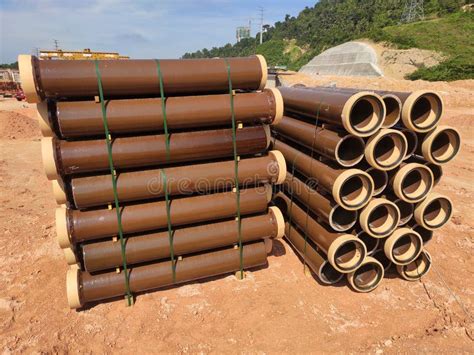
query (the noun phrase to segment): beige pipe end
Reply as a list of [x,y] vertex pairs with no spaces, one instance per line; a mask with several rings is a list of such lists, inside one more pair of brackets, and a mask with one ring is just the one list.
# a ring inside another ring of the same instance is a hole
[[83,304],[81,300],[80,293],[80,271],[76,268],[72,267],[67,271],[66,280],[66,285],[68,304],[71,309],[76,309],[82,307]]
[[398,198],[410,203],[415,203],[425,198],[429,193],[433,187],[434,183],[434,177],[432,171],[427,167],[421,164],[415,163],[408,163],[400,168],[396,173],[393,179],[392,187],[395,194]]
[[453,207],[451,199],[438,193],[431,193],[422,201],[415,206],[414,213],[414,217],[418,225],[429,230],[435,230],[440,228],[448,222],[452,216],[453,212]]
[[[382,98],[378,95],[372,92],[362,91],[351,96],[344,105],[341,116],[343,126],[347,132],[360,137],[367,137],[377,132],[381,127],[385,119],[386,109]],[[372,111],[369,115],[364,111]],[[369,110],[366,109],[370,106]]]
[[384,246],[384,252],[388,259],[396,265],[407,265],[417,258],[423,248],[423,242],[420,235],[412,229],[403,227],[396,230],[391,236],[386,239]]
[[61,248],[71,248],[72,244],[69,235],[67,225],[67,208],[60,206],[62,207],[57,207],[55,212],[56,230],[57,239],[58,243]]
[[268,73],[268,69],[266,60],[264,56],[262,55],[257,54],[256,56],[258,59],[260,63],[262,73],[262,77],[260,82],[258,90],[262,90],[265,88],[267,81]]
[[418,257],[418,258],[411,263],[407,265],[397,265],[397,271],[402,278],[408,281],[414,281],[418,280],[429,272],[432,264],[432,260],[431,256],[427,250],[423,250]]
[[444,164],[452,160],[459,152],[461,144],[461,138],[459,132],[455,128],[447,126],[438,126],[436,129],[426,135],[421,145],[422,156],[429,162],[433,164],[440,165]]
[[358,212],[354,210],[347,210],[340,206],[335,204],[329,213],[328,218],[328,223],[335,231],[340,232],[344,232],[352,228],[357,222]]
[[387,171],[393,169],[399,165],[407,155],[408,143],[404,134],[398,130],[390,129],[382,129],[377,133],[368,139],[364,152],[365,157],[368,163],[374,168]]
[[407,151],[405,156],[403,160],[405,160],[411,157],[415,153],[418,146],[418,135],[413,131],[405,128],[400,130],[404,135],[407,142]]
[[37,109],[37,115],[38,121],[40,128],[43,137],[54,137],[55,135],[51,128],[49,124],[47,103],[44,100],[36,105]]
[[66,204],[67,201],[66,194],[63,187],[59,182],[58,180],[52,180],[53,193],[57,204],[60,205]]
[[285,230],[285,221],[283,215],[281,211],[278,207],[274,206],[270,206],[272,207],[269,207],[269,210],[272,214],[276,222],[277,226],[277,233],[275,237],[276,238],[281,238],[284,236]]
[[264,244],[267,255],[271,254],[273,249],[273,240],[269,238],[266,238],[262,241],[264,241]]
[[287,172],[287,168],[286,161],[283,155],[280,151],[276,150],[273,150],[268,153],[270,154],[277,163],[278,165],[278,176],[276,181],[275,182],[276,185],[282,184],[285,181]]
[[358,269],[351,273],[347,274],[347,280],[352,289],[358,292],[365,293],[373,291],[380,284],[383,279],[384,275],[384,267],[379,261],[372,257],[368,256],[361,265]]
[[272,185],[268,184],[265,184],[262,186],[264,190],[262,191],[265,193],[267,202],[268,203],[272,200],[273,194],[273,192]]
[[18,55],[18,63],[21,81],[21,86],[28,102],[31,103],[38,103],[42,101],[42,100],[38,93],[35,82],[34,77],[34,71],[32,61],[33,59],[31,55]]
[[396,95],[390,94],[383,94],[382,98],[386,108],[386,114],[385,119],[382,126],[384,128],[388,128],[392,127],[399,122],[401,117],[402,105],[401,101]]
[[68,265],[77,265],[79,262],[73,249],[69,247],[67,248],[62,249],[64,254],[65,259]]
[[49,180],[58,179],[59,177],[54,156],[53,142],[53,138],[49,137],[45,137],[41,139],[42,158],[43,164],[46,176]]
[[[350,234],[345,234],[336,238],[331,244],[327,252],[327,257],[330,264],[338,271],[342,273],[348,273],[353,271],[359,267],[367,255],[367,251],[364,243],[355,236]],[[343,248],[348,246],[352,249],[345,253],[350,255],[347,261],[343,259],[347,259],[340,254],[345,251]]]
[[437,93],[430,91],[415,91],[410,94],[403,104],[402,111],[402,120],[404,125],[409,129],[419,133],[425,133],[430,131],[435,128],[439,121],[443,110],[443,102],[441,98]]
[[400,212],[395,203],[384,198],[374,198],[364,208],[360,214],[359,221],[362,228],[366,233],[375,238],[383,238],[391,234],[397,227],[400,221]]
[[284,107],[283,98],[281,92],[276,88],[269,88],[268,90],[272,92],[275,102],[275,115],[273,120],[271,124],[276,125],[282,120],[284,111]]
[[[352,168],[343,171],[334,181],[332,189],[332,195],[335,201],[344,208],[350,210],[356,210],[361,208],[367,204],[372,196],[374,191],[374,183],[369,174],[359,169]],[[354,186],[359,187],[354,190]]]
[[364,157],[365,141],[360,137],[348,134],[343,137],[337,144],[335,150],[335,157],[337,162],[342,166],[347,168],[352,167],[361,162]]
[[270,146],[271,142],[271,131],[269,125],[264,124],[262,127],[263,127],[265,133],[266,139],[266,146],[265,150],[268,150]]

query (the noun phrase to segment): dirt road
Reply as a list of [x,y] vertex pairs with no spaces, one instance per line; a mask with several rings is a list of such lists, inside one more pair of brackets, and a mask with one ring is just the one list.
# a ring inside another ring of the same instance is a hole
[[[444,170],[445,175],[437,190],[449,195],[454,201],[455,212],[450,223],[437,233],[428,248],[434,258],[434,268],[421,282],[407,283],[391,273],[379,288],[370,294],[356,294],[343,284],[327,287],[304,275],[302,264],[285,242],[277,243],[267,268],[251,272],[246,280],[239,281],[229,276],[139,295],[133,307],[126,307],[124,300],[95,305],[78,313],[68,309],[65,291],[66,264],[55,239],[54,212],[55,205],[50,184],[43,173],[40,152],[40,135],[33,106],[13,101],[0,101],[0,346],[4,354],[23,352],[59,353],[74,352],[126,353],[141,352],[217,353],[320,352],[367,352],[371,353],[424,352],[465,353],[473,351],[474,279],[473,275],[474,215],[472,203],[474,196],[474,81],[451,83],[411,82],[387,79],[356,80],[325,78],[316,84],[337,82],[342,86],[381,88],[400,90],[430,88],[439,90],[445,99],[446,113],[443,122],[460,128],[463,138],[461,154]],[[306,81],[301,76],[290,80]]]

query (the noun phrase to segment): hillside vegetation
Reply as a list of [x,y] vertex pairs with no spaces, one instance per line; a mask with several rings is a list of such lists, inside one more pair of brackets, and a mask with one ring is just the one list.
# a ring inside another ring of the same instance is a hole
[[233,45],[229,43],[222,47],[217,47],[184,54],[183,58],[196,58],[234,56],[244,56],[254,54],[263,54],[270,65],[286,65],[290,69],[297,70],[316,55],[329,48],[348,41],[360,38],[370,38],[377,41],[388,41],[400,48],[410,48],[415,47],[439,51],[447,55],[448,59],[439,65],[431,68],[420,68],[409,77],[413,79],[438,80],[452,80],[474,78],[474,70],[471,62],[473,46],[473,30],[474,14],[458,12],[461,6],[468,2],[463,0],[425,0],[425,13],[427,20],[405,25],[399,25],[405,1],[401,0],[321,0],[312,7],[307,7],[295,17],[287,15],[283,21],[277,22],[264,33],[264,42],[261,46],[258,41],[259,33],[253,38],[245,39]]

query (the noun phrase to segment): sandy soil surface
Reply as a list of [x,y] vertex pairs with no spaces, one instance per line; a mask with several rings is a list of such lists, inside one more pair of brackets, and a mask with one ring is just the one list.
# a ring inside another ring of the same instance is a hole
[[437,233],[428,248],[434,259],[434,268],[423,280],[409,284],[390,273],[377,290],[369,294],[355,294],[344,283],[334,286],[322,286],[313,278],[304,274],[302,264],[284,241],[276,243],[268,267],[252,272],[243,282],[229,276],[139,295],[133,307],[125,307],[125,300],[98,304],[79,312],[68,309],[65,291],[66,264],[55,239],[54,212],[55,205],[50,184],[43,173],[40,152],[40,134],[33,107],[13,101],[0,101],[0,348],[5,354],[23,352],[59,353],[76,352],[101,352],[256,353],[348,352],[381,353],[415,352],[438,353],[473,353],[474,284],[473,271],[474,214],[471,202],[474,197],[474,137],[473,133],[474,107],[474,81],[447,83],[408,82],[384,78],[370,79],[326,78],[312,82],[299,75],[286,80],[318,84],[336,83],[343,86],[410,90],[428,88],[439,90],[445,99],[446,113],[443,121],[460,129],[463,136],[463,147],[457,159],[445,168],[445,176],[437,190],[450,196],[454,201],[455,212],[451,221]]

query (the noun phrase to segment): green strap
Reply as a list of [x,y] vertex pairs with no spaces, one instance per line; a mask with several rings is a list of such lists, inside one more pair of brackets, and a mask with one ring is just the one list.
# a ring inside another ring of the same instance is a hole
[[160,172],[162,177],[163,185],[165,193],[165,197],[167,217],[167,223],[169,240],[170,250],[170,254],[172,266],[172,271],[173,283],[176,283],[176,264],[174,254],[174,233],[172,229],[170,214],[170,201],[168,191],[168,187],[166,174],[164,169],[161,169]]
[[126,259],[126,249],[123,234],[123,229],[120,209],[117,190],[117,183],[116,172],[114,168],[112,156],[112,147],[108,125],[107,119],[106,106],[104,100],[102,81],[99,66],[98,60],[95,60],[95,68],[97,79],[102,113],[102,117],[105,134],[110,172],[111,173],[115,207],[117,218],[118,228],[121,247],[122,264],[125,278],[126,294],[128,306],[131,306],[133,302],[133,297],[130,289],[129,274]]
[[164,94],[164,88],[162,75],[160,62],[157,58],[155,61],[157,65],[157,71],[159,79],[160,92],[161,100],[161,104],[163,119],[163,126],[165,135],[165,139],[166,151],[167,162],[169,162],[170,158],[170,145],[168,129],[167,121],[166,98]]
[[225,64],[226,62],[230,101],[231,114],[232,118],[232,134],[233,146],[234,168],[234,183],[236,191],[237,209],[237,220],[238,228],[239,248],[240,270],[241,280],[244,276],[243,271],[243,248],[242,243],[241,222],[240,199],[240,192],[238,174],[238,156],[237,152],[236,131],[236,127],[234,105],[234,97],[232,85],[231,72],[230,64],[226,58],[224,58]]

